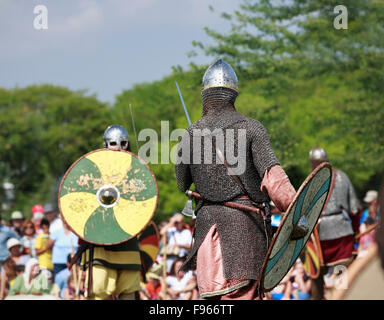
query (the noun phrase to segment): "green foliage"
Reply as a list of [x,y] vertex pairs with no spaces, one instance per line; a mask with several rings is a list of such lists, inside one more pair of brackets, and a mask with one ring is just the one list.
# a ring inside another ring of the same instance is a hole
[[16,193],[16,208],[29,215],[31,207],[38,202],[57,201],[57,184],[60,178],[74,161],[82,155],[92,150],[102,147],[102,133],[110,122],[108,118],[108,107],[91,96],[85,96],[85,92],[72,92],[65,88],[48,85],[43,85],[10,90],[0,89],[0,111],[2,115],[0,119],[0,156],[2,167],[8,167],[7,172],[0,176],[0,182],[7,178],[15,185]]

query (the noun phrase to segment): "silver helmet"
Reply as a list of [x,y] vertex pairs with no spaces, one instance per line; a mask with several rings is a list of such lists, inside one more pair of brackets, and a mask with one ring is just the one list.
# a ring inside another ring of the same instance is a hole
[[310,161],[328,161],[328,157],[326,152],[323,148],[319,147],[315,147],[311,149],[309,153],[309,157]]
[[129,138],[128,133],[125,128],[119,125],[111,125],[105,130],[104,135],[104,144],[105,148],[116,150],[119,149],[128,150],[129,148]]
[[217,87],[224,87],[232,89],[238,92],[238,80],[236,74],[230,65],[221,59],[219,59],[214,63],[209,66],[205,73],[203,77],[202,86],[202,91],[210,88]]

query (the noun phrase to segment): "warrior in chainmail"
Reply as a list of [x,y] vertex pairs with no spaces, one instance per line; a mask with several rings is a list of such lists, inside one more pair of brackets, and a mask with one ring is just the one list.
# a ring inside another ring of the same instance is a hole
[[[324,283],[323,276],[327,273],[328,267],[338,265],[348,266],[352,262],[354,247],[354,233],[358,230],[354,230],[352,221],[358,219],[359,205],[353,186],[348,177],[343,171],[333,168],[333,184],[331,187],[331,195],[319,221],[318,229],[321,247],[324,261],[324,265],[321,269],[321,274],[312,284],[312,299],[323,299]],[[328,161],[328,156],[324,149],[315,146],[310,152],[309,156],[312,170],[316,168],[320,163]]]
[[[235,101],[238,94],[237,78],[233,69],[224,60],[218,60],[207,69],[203,78],[202,93],[202,118],[187,128],[178,146],[178,155],[180,160],[175,167],[178,188],[184,192],[194,183],[195,189],[203,198],[196,203],[196,224],[193,247],[182,268],[187,269],[196,269],[200,297],[207,299],[256,299],[259,295],[258,287],[262,266],[268,247],[271,242],[271,226],[266,205],[271,199],[279,209],[284,213],[293,200],[296,193],[287,176],[281,167],[271,147],[269,138],[265,128],[259,121],[249,118],[237,112],[235,108]],[[258,213],[244,211],[226,206],[227,200],[255,208]],[[237,165],[233,161],[233,153],[228,146],[232,146],[232,150],[237,150]],[[221,155],[225,160],[209,161],[209,154],[215,159]],[[212,135],[215,131],[222,133],[222,137]]]

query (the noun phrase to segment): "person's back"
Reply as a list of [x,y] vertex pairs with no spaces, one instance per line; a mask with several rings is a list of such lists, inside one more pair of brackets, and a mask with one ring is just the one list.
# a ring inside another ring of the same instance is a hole
[[[204,198],[208,200],[221,202],[230,200],[244,192],[239,186],[231,177],[228,173],[227,168],[221,163],[216,161],[217,158],[215,146],[210,147],[212,137],[217,137],[216,140],[223,139],[223,144],[216,141],[216,145],[221,152],[228,163],[237,165],[231,165],[232,170],[236,173],[244,185],[248,193],[254,201],[261,202],[268,200],[268,196],[260,190],[261,182],[260,172],[264,173],[266,169],[278,164],[278,161],[269,147],[269,137],[264,127],[259,121],[248,118],[242,115],[232,108],[225,108],[208,114],[187,129],[187,131],[190,135],[191,153],[191,158],[197,154],[201,154],[200,164],[191,159],[190,164],[191,173],[196,188]],[[184,185],[189,180],[178,180],[180,189],[187,189]],[[209,157],[212,151],[212,164],[208,164],[203,159]],[[216,130],[216,134],[203,136],[205,132],[214,132]]]
[[[197,279],[201,297],[229,298],[256,299],[259,279],[263,263],[271,238],[271,230],[268,203],[271,199],[281,211],[285,211],[295,196],[295,191],[273,152],[267,132],[260,122],[246,117],[236,111],[235,103],[238,93],[238,83],[236,74],[230,65],[220,59],[211,65],[204,74],[202,85],[202,118],[187,129],[178,146],[178,157],[175,169],[178,188],[184,193],[194,183],[196,192],[202,199],[198,200],[195,212],[197,216],[194,245],[182,269],[197,269]],[[235,207],[227,205],[227,201],[235,202]],[[246,210],[239,209],[241,206],[251,208]]]
[[357,214],[359,208],[359,204],[353,187],[347,175],[342,171],[338,169],[334,169],[336,172],[336,180],[329,200],[320,219],[319,228],[319,234],[320,240],[330,240],[349,235],[353,235],[354,232],[352,226],[349,215]]
[[76,251],[78,244],[78,237],[69,230],[66,233],[65,229],[58,229],[50,235],[50,239],[54,240],[54,244],[52,248],[52,264],[65,264],[67,259],[67,255]]

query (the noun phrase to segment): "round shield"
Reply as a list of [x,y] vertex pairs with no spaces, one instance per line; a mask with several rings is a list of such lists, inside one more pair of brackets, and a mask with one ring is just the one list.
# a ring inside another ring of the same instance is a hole
[[143,232],[138,235],[139,246],[140,248],[141,260],[144,272],[144,273],[148,272],[156,259],[159,252],[160,241],[159,238],[159,232],[157,227],[153,221],[152,221]]
[[313,279],[317,279],[320,274],[320,268],[323,264],[322,253],[321,249],[320,242],[316,228],[315,228],[301,254],[300,255],[300,259],[304,266],[306,273]]
[[281,281],[294,264],[310,236],[326,203],[329,196],[332,174],[332,170],[329,163],[322,163],[310,174],[301,186],[283,218],[281,223],[276,233],[273,238],[271,245],[265,258],[260,281],[260,285],[263,291],[270,291]]
[[68,170],[62,180],[59,188],[58,203],[63,219],[80,238],[90,243],[102,245],[114,245],[128,240],[140,233],[148,224],[152,218],[157,207],[158,193],[156,180],[150,168],[141,160],[131,152],[119,150],[100,149],[91,152],[78,159]]

